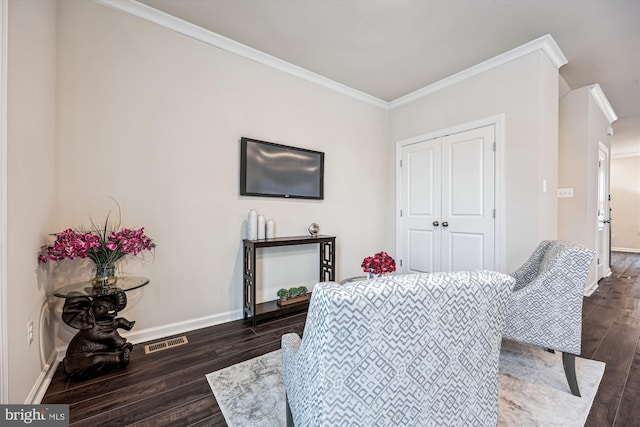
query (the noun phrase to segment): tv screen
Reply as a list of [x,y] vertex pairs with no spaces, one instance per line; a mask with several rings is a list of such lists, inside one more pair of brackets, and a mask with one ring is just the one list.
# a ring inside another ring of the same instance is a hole
[[316,151],[242,137],[241,144],[240,195],[310,199],[323,199],[324,153]]

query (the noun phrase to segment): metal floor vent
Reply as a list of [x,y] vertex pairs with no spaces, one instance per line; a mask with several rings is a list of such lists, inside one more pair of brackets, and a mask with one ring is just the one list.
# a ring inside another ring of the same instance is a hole
[[185,335],[180,337],[174,338],[157,343],[151,344],[145,346],[145,354],[149,354],[171,348],[189,343]]
[[624,275],[620,274],[616,276],[616,278],[621,279],[625,279],[629,280],[633,278],[632,277],[628,275]]

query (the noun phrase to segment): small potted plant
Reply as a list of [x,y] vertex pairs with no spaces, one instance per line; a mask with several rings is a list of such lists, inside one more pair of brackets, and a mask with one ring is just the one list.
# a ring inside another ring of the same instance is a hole
[[[279,298],[276,303],[280,306],[290,305],[291,304],[302,303],[309,300],[310,298],[307,287],[303,286],[298,287],[292,287],[288,289],[280,289],[277,294]],[[284,295],[286,292],[287,298],[282,298],[280,294]]]
[[288,290],[284,288],[282,288],[277,291],[277,296],[279,297],[279,301],[283,301],[288,299],[289,295],[290,295]]

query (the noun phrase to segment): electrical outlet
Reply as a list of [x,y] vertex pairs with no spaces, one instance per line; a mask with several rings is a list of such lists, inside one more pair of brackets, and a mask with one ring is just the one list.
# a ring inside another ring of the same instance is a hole
[[560,198],[570,198],[574,197],[573,188],[559,188],[557,191],[557,197]]
[[27,340],[28,346],[31,346],[32,342],[33,344],[34,334],[34,326],[33,321],[34,320],[30,319],[27,325]]

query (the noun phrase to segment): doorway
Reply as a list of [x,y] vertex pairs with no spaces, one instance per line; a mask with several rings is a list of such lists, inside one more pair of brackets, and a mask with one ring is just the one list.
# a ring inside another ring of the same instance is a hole
[[599,142],[598,172],[598,195],[596,245],[596,281],[609,276],[611,274],[610,265],[610,235],[611,219],[609,201],[610,201],[609,176],[609,151],[605,144]]

